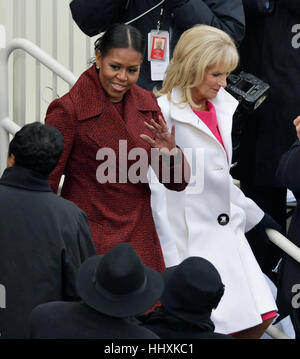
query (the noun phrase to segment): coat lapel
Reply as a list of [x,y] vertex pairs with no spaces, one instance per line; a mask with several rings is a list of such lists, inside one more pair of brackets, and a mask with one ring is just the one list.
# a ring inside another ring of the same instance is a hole
[[170,104],[170,115],[172,119],[174,119],[179,122],[186,123],[193,126],[203,132],[210,136],[214,136],[213,135],[206,125],[203,123],[193,111],[190,106],[185,103],[181,104],[177,104],[180,102],[181,96],[181,90],[176,88],[172,90],[171,98],[172,100]]
[[218,121],[218,125],[221,136],[226,150],[229,164],[231,164],[232,152],[232,139],[231,135],[232,127],[232,118],[235,111],[239,103],[233,96],[228,93],[225,89],[221,88],[216,98],[211,101],[215,107]]
[[[232,144],[231,139],[232,117],[238,105],[238,101],[234,98],[222,88],[221,88],[216,98],[210,101],[215,107],[217,116],[219,129],[226,151],[229,163],[231,162]],[[189,105],[183,104],[177,105],[181,97],[181,89],[173,89],[171,94],[170,113],[171,118],[177,121],[191,125],[209,136],[221,146],[221,145],[209,128],[199,118],[193,111]]]

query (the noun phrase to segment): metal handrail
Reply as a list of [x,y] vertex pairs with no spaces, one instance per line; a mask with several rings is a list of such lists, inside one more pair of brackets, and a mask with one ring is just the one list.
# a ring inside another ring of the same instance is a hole
[[[300,263],[300,248],[298,247],[292,242],[287,238],[284,236],[279,232],[273,229],[267,228],[266,232],[270,240],[271,241],[285,252],[291,257],[299,263]],[[280,330],[280,329],[273,325],[270,325],[266,331],[266,333],[270,335],[272,338],[277,339],[292,339]]]
[[299,263],[300,263],[300,248],[298,247],[292,242],[287,238],[284,236],[279,232],[273,229],[266,229],[266,232],[270,240],[295,260]]
[[15,38],[8,43],[6,47],[6,56],[7,62],[9,56],[14,50],[18,49],[22,49],[40,62],[50,70],[56,74],[70,85],[74,85],[77,79],[77,77],[70,71],[53,58],[47,53],[29,40],[22,38]]
[[5,131],[13,135],[15,135],[16,132],[20,130],[21,127],[17,124],[7,117],[5,117],[5,118],[1,120],[1,124],[0,124]]
[[8,83],[8,60],[11,53],[15,50],[20,49],[25,51],[70,85],[73,86],[77,79],[75,75],[47,53],[29,40],[22,38],[16,38],[7,43],[5,38],[6,34],[4,26],[0,24],[0,104],[0,176],[5,169],[7,153],[9,142],[9,134],[13,135],[21,128],[10,119],[9,113]]
[[269,335],[274,339],[292,339],[283,332],[278,328],[272,324],[267,328],[266,333]]

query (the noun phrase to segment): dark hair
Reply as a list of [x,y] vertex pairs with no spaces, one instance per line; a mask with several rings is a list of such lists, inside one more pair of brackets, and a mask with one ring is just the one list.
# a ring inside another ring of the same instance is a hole
[[35,171],[43,175],[48,176],[55,167],[64,149],[64,142],[62,134],[56,128],[42,124],[38,122],[34,122],[23,127],[16,133],[9,145],[8,155],[10,156],[13,154],[15,158],[15,164]]
[[94,44],[95,54],[96,54],[98,50],[101,52],[102,57],[105,57],[109,50],[116,48],[132,48],[144,56],[146,45],[145,39],[140,31],[134,27],[129,25],[116,23],[110,26],[101,37],[96,40]]

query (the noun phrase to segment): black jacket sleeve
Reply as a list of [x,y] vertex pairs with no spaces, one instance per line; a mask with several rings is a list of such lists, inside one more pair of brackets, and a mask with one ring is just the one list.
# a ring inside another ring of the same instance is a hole
[[90,36],[94,36],[105,30],[108,26],[114,23],[123,21],[123,17],[124,11],[128,0],[72,0],[70,4],[70,8],[73,19],[78,26],[86,35]]
[[245,26],[244,10],[242,0],[221,0],[217,1],[213,0],[191,0],[174,10],[174,28],[177,28],[180,33],[197,24],[204,24],[216,27],[226,32],[234,39],[237,44],[241,42],[244,36]]
[[278,181],[285,187],[291,190],[299,202],[300,198],[300,140],[296,140],[289,150],[282,155],[280,159],[276,175],[277,175]]
[[86,213],[81,211],[81,215],[78,221],[78,242],[80,253],[80,258],[81,262],[84,262],[87,258],[91,256],[96,255],[96,250],[93,242],[92,242],[90,229]]
[[77,238],[69,239],[70,235],[66,232],[65,248],[62,249],[61,259],[62,265],[62,284],[63,296],[64,300],[69,301],[76,301],[80,299],[77,294],[76,287],[76,278],[78,269],[83,262],[90,256],[96,255],[96,250],[91,238],[90,230],[86,214],[81,210],[77,216]]
[[262,219],[258,224],[245,234],[246,237],[255,257],[263,272],[268,275],[275,268],[277,264],[279,259],[277,255],[272,255],[273,251],[272,249],[275,245],[271,242],[266,232],[266,229],[274,229],[279,232],[281,232],[282,228],[269,214],[265,213],[264,217]]

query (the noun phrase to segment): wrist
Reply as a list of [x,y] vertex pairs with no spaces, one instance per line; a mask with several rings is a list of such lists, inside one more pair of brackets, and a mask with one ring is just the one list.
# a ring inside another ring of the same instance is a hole
[[160,155],[165,164],[168,164],[168,166],[172,167],[180,163],[181,163],[181,157],[182,159],[181,153],[181,149],[177,146],[170,151],[160,151]]

